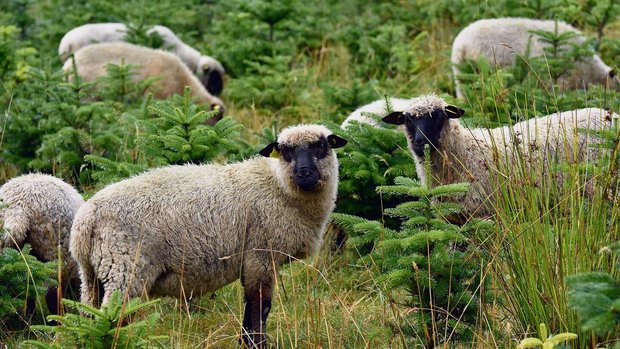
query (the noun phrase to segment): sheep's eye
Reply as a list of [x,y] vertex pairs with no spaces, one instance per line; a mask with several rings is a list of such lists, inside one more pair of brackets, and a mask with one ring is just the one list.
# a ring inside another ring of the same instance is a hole
[[318,141],[310,144],[308,148],[311,153],[314,156],[318,159],[321,159],[328,155],[328,146],[327,141],[326,139],[322,139]]
[[282,157],[285,161],[290,162],[292,161],[293,149],[293,148],[285,146],[280,146],[280,148],[279,150]]

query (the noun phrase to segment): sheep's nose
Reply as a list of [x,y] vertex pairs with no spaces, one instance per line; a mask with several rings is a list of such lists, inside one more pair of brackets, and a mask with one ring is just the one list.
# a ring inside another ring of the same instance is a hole
[[298,168],[296,175],[299,178],[307,178],[311,177],[313,173],[312,172],[309,167],[305,166],[302,166]]

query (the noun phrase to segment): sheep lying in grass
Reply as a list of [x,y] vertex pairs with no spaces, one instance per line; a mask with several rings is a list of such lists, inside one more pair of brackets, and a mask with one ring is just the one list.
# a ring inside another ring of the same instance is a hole
[[[0,188],[0,197],[3,205],[8,205],[0,210],[0,215],[5,230],[0,239],[0,247],[21,247],[28,242],[32,247],[31,253],[41,261],[53,261],[58,259],[59,249],[62,254],[62,282],[65,292],[69,284],[74,285],[76,293],[79,283],[77,265],[69,253],[69,233],[74,216],[80,206],[84,205],[84,200],[73,187],[59,179],[48,175],[40,174],[29,174],[11,179]],[[52,313],[56,313],[58,308],[56,293],[56,287],[49,289],[46,298],[48,307]]]
[[82,284],[82,302],[98,306],[100,296],[96,295],[101,285],[103,292],[102,302],[106,303],[114,290],[121,290],[133,297],[141,294],[179,296],[213,291],[241,277],[245,295],[244,340],[247,345],[265,346],[266,319],[270,309],[273,280],[276,271],[273,267],[288,262],[290,257],[301,258],[321,247],[324,230],[336,198],[338,179],[338,163],[333,148],[341,147],[347,142],[319,125],[301,125],[283,130],[278,139],[259,153],[264,156],[229,165],[192,165],[163,167],[106,187],[91,198],[77,214],[72,228],[70,250],[78,262]]
[[[206,89],[213,95],[219,95],[223,88],[224,69],[221,63],[212,57],[203,55],[198,51],[185,43],[171,30],[166,26],[156,25],[147,30],[146,35],[157,33],[163,41],[162,48],[169,50],[174,54],[179,57],[198,78]],[[95,23],[93,24],[87,24],[74,28],[65,34],[60,42],[58,50],[59,56],[63,63],[70,57],[70,55],[85,46],[97,43],[112,42],[122,42],[126,40],[126,36],[128,29],[126,25],[122,23]]]
[[[182,95],[185,86],[190,86],[192,95],[199,102],[209,104],[211,108],[220,110],[219,116],[222,117],[225,107],[222,101],[205,90],[198,80],[178,58],[172,54],[167,52],[125,43],[104,43],[86,46],[75,53],[75,63],[78,75],[87,81],[92,81],[99,77],[107,75],[106,65],[111,64],[119,65],[123,64],[137,66],[135,73],[132,78],[137,82],[152,77],[159,77],[150,87],[155,97],[164,99],[176,94]],[[70,77],[73,71],[73,60],[69,59],[65,62],[63,69]],[[214,123],[220,118],[211,118],[208,122]]]
[[[418,175],[421,181],[425,182],[430,175],[432,185],[466,182],[471,182],[470,191],[458,200],[464,207],[464,216],[490,217],[493,213],[492,199],[498,179],[492,176],[501,176],[497,162],[501,160],[504,165],[521,163],[525,166],[540,166],[539,178],[550,171],[553,164],[559,160],[571,163],[592,161],[600,156],[600,150],[590,146],[599,141],[578,129],[598,130],[610,127],[611,116],[604,109],[588,108],[558,113],[517,123],[511,127],[507,126],[493,129],[466,129],[457,119],[465,113],[462,109],[447,104],[444,100],[433,94],[414,98],[408,107],[390,114],[383,118],[385,122],[398,125],[404,125],[409,147],[413,155]],[[431,173],[426,173],[424,166],[424,148],[426,144],[430,146]],[[504,174],[507,178],[512,174]]]
[[[550,45],[542,41],[532,30],[541,30],[555,33],[556,21],[521,18],[499,18],[479,20],[465,27],[455,38],[452,48],[451,60],[456,86],[457,97],[463,98],[464,96],[458,81],[459,70],[457,65],[467,60],[475,60],[482,57],[499,67],[513,66],[517,55],[542,56],[544,52],[544,48]],[[619,81],[614,70],[603,62],[598,55],[594,55],[576,64],[575,68],[559,79],[560,88],[564,90],[584,88],[590,84],[602,84],[613,88],[617,87]],[[573,32],[577,34],[572,40],[573,43],[582,44],[586,38],[575,28],[563,22],[557,21],[557,33]]]

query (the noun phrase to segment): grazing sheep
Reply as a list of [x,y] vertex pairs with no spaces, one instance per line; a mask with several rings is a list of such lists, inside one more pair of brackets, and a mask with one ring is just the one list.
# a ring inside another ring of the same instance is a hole
[[[494,194],[494,185],[501,176],[498,169],[498,161],[507,164],[521,162],[528,166],[541,166],[538,179],[550,171],[552,164],[559,160],[571,163],[592,161],[600,155],[600,149],[587,146],[597,143],[598,140],[577,129],[599,130],[609,127],[611,118],[606,110],[595,108],[588,108],[552,114],[544,117],[531,119],[508,126],[492,129],[471,129],[463,127],[457,119],[464,114],[463,110],[447,104],[444,100],[433,94],[415,98],[405,110],[393,112],[382,119],[386,122],[398,125],[404,125],[409,147],[413,155],[419,179],[425,183],[430,174],[432,186],[462,182],[471,182],[470,191],[458,200],[464,207],[464,216],[488,217],[493,214],[491,199]],[[431,149],[431,174],[426,173],[423,162],[424,148],[427,143]]]
[[[222,116],[225,108],[223,102],[218,98],[208,93],[193,74],[189,70],[175,55],[161,50],[157,50],[130,44],[120,43],[103,43],[86,46],[75,52],[75,63],[78,75],[87,81],[92,81],[99,77],[107,75],[106,65],[111,64],[119,65],[124,64],[137,66],[133,79],[137,82],[152,77],[160,77],[149,88],[156,98],[167,98],[175,94],[182,95],[185,86],[191,87],[191,93],[199,102],[208,104],[214,109],[218,108],[220,112],[218,116]],[[68,73],[73,72],[73,62],[70,58],[64,63],[63,70]],[[207,121],[213,125],[219,118],[212,118]]]
[[[69,233],[74,216],[80,206],[84,205],[84,200],[73,187],[59,179],[48,175],[35,173],[21,176],[12,179],[0,187],[0,197],[3,205],[9,205],[0,209],[0,218],[2,219],[5,232],[0,239],[0,247],[21,247],[28,242],[32,247],[31,253],[41,261],[52,261],[58,259],[58,245],[62,253],[63,271],[62,276],[64,292],[70,284],[76,287],[76,293],[79,282],[76,263],[69,253]],[[56,291],[55,287],[49,289],[46,298],[48,307],[52,313],[57,313]]]
[[70,250],[78,262],[82,284],[82,302],[97,306],[101,295],[97,295],[100,286],[103,291],[102,303],[106,303],[114,290],[126,291],[131,297],[147,294],[153,296],[169,295],[175,297],[212,291],[241,278],[245,296],[244,340],[247,345],[265,346],[266,319],[270,309],[273,278],[276,271],[273,267],[314,252],[321,246],[324,230],[336,198],[338,179],[338,164],[335,153],[329,148],[337,148],[347,144],[345,140],[333,134],[325,127],[316,125],[301,125],[283,130],[278,139],[259,153],[264,156],[229,165],[191,165],[162,167],[106,187],[90,199],[77,214],[71,232]]
[[[467,60],[475,60],[482,57],[499,67],[513,66],[517,55],[524,55],[529,54],[530,57],[542,56],[548,44],[540,40],[539,36],[530,31],[534,30],[555,31],[556,21],[521,18],[498,18],[479,20],[467,26],[458,34],[453,42],[451,60],[456,86],[457,97],[463,98],[464,96],[458,81],[459,70],[457,65]],[[576,64],[575,69],[559,79],[560,88],[565,90],[582,88],[591,84],[602,84],[613,88],[617,87],[619,81],[615,71],[604,63],[598,55],[594,55]],[[578,35],[572,39],[575,44],[582,44],[586,39],[577,29],[561,21],[557,21],[557,28],[558,33],[573,32]]]
[[[375,120],[367,115],[367,113],[374,114],[383,115],[388,109],[386,105],[386,99],[383,98],[358,108],[354,111],[345,119],[341,125],[341,129],[346,129],[351,123],[351,121],[355,121],[368,124],[378,128],[382,126]],[[409,105],[411,101],[410,99],[396,98],[389,98],[391,108],[394,110],[403,110]]]
[[[203,55],[198,51],[185,43],[171,30],[167,27],[159,25],[155,25],[146,32],[147,36],[157,32],[163,41],[163,48],[170,51],[181,59],[198,78],[206,89],[213,95],[219,95],[223,88],[223,80],[225,72],[221,63],[212,57]],[[59,56],[63,63],[70,57],[70,55],[85,46],[97,43],[114,42],[122,42],[126,40],[126,36],[128,29],[126,25],[122,23],[95,23],[93,24],[87,24],[74,28],[65,34],[60,42],[58,50]]]

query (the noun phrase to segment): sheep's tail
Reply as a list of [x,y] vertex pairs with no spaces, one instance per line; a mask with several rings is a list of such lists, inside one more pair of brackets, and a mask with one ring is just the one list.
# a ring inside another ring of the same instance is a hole
[[95,222],[95,212],[96,208],[86,202],[78,211],[75,217],[71,228],[70,243],[70,250],[71,254],[78,264],[81,283],[81,302],[96,306],[98,302],[97,295],[98,286],[94,268],[91,264],[90,258],[92,250],[93,229]]

